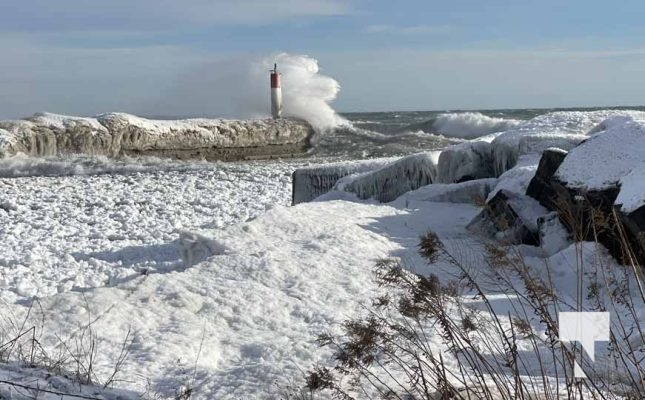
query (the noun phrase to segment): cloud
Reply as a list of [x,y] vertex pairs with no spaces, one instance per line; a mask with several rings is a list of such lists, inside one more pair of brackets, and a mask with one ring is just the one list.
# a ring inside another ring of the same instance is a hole
[[9,32],[59,31],[96,30],[172,30],[177,27],[240,24],[244,25],[269,24],[282,20],[304,17],[343,15],[352,12],[350,0],[158,0],[112,0],[100,2],[93,0],[3,0],[3,11],[0,15],[0,31]]
[[430,35],[445,34],[454,31],[454,27],[447,25],[423,25],[405,26],[383,25],[371,25],[365,28],[365,32],[377,34],[383,33],[405,35]]

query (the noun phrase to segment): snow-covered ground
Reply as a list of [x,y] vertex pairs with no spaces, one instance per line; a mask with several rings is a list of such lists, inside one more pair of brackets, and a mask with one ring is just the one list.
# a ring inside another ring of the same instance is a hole
[[[448,262],[427,265],[418,254],[419,236],[434,230],[451,254],[469,266],[493,300],[498,319],[509,328],[509,315],[525,307],[516,294],[507,294],[485,275],[485,240],[465,228],[481,210],[471,202],[501,190],[523,195],[537,167],[539,146],[517,151],[517,165],[497,178],[422,187],[386,204],[357,199],[351,192],[330,192],[320,201],[291,206],[291,172],[311,162],[282,161],[224,164],[132,160],[112,161],[102,158],[37,159],[17,157],[0,161],[0,345],[28,326],[50,352],[78,342],[88,329],[96,336],[98,351],[94,366],[99,382],[109,376],[128,332],[132,341],[129,354],[119,372],[116,387],[150,395],[175,396],[190,387],[194,398],[277,398],[300,380],[312,366],[330,362],[329,351],[315,346],[316,335],[328,331],[337,332],[342,321],[364,313],[366,305],[383,290],[373,281],[376,260],[394,256],[413,272],[449,279],[457,275]],[[607,270],[619,277],[599,289],[605,297],[616,286],[635,285],[629,270],[618,267],[603,248],[590,243],[571,245],[564,234],[546,247],[516,246],[532,273],[553,277],[560,309],[568,311],[577,300],[579,286],[591,287]],[[56,383],[41,370],[26,371],[22,366],[0,364],[0,378],[52,387]],[[518,340],[525,361],[523,373],[530,377],[559,372],[558,367],[541,370],[528,341]],[[491,319],[482,300],[465,293],[462,300]],[[538,338],[547,338],[537,315],[524,315]],[[645,318],[643,302],[634,296],[637,322]],[[16,396],[15,388],[0,382],[0,396]],[[442,335],[438,332],[428,336],[432,346],[442,349]],[[527,218],[533,223],[548,210],[532,208]],[[637,336],[627,338],[636,349],[645,345]],[[456,359],[446,356],[446,368],[457,370]],[[588,299],[581,306],[590,310],[598,306]],[[616,314],[625,314],[620,305],[608,309]],[[598,349],[597,361],[607,353]],[[137,397],[124,391],[121,398]],[[609,371],[600,360],[601,373]],[[627,321],[626,329],[634,328],[633,321]]]
[[[163,161],[129,162],[114,163],[105,159],[73,158],[66,160],[51,160],[20,158],[0,161],[0,175],[41,175],[15,178],[0,178],[0,241],[2,248],[0,259],[0,300],[11,303],[35,296],[44,297],[67,291],[115,285],[147,270],[164,271],[183,269],[196,261],[182,258],[182,247],[190,244],[192,234],[181,234],[205,229],[215,229],[258,216],[274,206],[290,204],[290,174],[295,165],[281,162],[233,164],[184,163]],[[43,171],[55,176],[42,176]]]

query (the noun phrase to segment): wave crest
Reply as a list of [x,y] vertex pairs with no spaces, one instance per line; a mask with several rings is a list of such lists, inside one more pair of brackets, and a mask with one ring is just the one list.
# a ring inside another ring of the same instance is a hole
[[505,131],[513,128],[524,122],[520,120],[490,117],[478,112],[464,112],[462,113],[445,113],[428,122],[433,133],[438,133],[447,137],[469,139],[484,136],[493,133]]

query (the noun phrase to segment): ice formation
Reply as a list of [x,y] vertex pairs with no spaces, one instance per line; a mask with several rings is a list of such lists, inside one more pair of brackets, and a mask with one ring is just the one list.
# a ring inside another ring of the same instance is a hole
[[438,164],[437,182],[442,183],[454,183],[469,180],[487,178],[495,176],[492,168],[493,161],[491,144],[486,141],[480,140],[463,143],[451,146],[442,151],[439,157]]
[[292,187],[292,204],[295,205],[301,203],[310,201],[330,191],[340,179],[349,175],[375,170],[389,163],[396,159],[390,158],[381,159],[339,162],[326,164],[303,168],[296,169],[293,174]]
[[605,130],[605,125],[601,125],[605,119],[614,116],[619,120],[604,122],[613,126],[631,116],[645,118],[645,113],[634,111],[606,110],[589,112],[554,112],[541,115],[523,123],[512,126],[509,130],[481,137],[475,140],[454,145],[445,149],[439,158],[438,173],[438,183],[452,183],[470,179],[479,179],[489,177],[498,177],[515,166],[522,155],[538,155],[547,148],[555,147],[565,150],[569,150],[599,131]]
[[336,190],[342,190],[356,194],[359,199],[375,199],[381,202],[390,202],[406,192],[431,184],[436,179],[437,167],[437,152],[430,152],[407,156],[384,166],[376,170],[356,175],[349,176],[338,181],[334,188]]
[[393,204],[404,207],[408,204],[413,201],[441,202],[456,203],[464,203],[475,204],[484,200],[499,181],[495,178],[474,180],[452,184],[444,184],[434,183],[406,193],[398,198]]
[[81,118],[42,113],[24,120],[12,121],[0,121],[0,157],[21,153],[36,156],[45,156],[68,153],[77,153],[114,156],[126,154],[141,154],[167,156],[182,158],[237,159],[259,155],[299,153],[304,151],[313,132],[311,127],[303,121],[286,119],[274,120],[221,120],[195,119],[174,121],[150,120],[122,113],[103,114],[93,118]]
[[588,112],[577,112],[567,111],[547,113],[534,118],[497,136],[491,143],[492,147],[494,164],[494,173],[498,176],[515,165],[520,155],[535,153],[539,154],[547,148],[552,147],[568,150],[574,147],[587,138],[590,132],[594,133],[594,128],[605,119],[614,116],[645,115],[643,112],[611,110]]

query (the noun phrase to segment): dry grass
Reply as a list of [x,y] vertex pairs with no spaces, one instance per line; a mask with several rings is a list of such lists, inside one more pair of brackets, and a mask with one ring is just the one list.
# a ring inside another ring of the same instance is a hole
[[[645,301],[641,268],[636,264],[630,241],[623,234],[621,241],[625,258],[632,261],[620,269],[600,258],[593,266],[586,265],[581,244],[577,245],[576,265],[578,280],[575,304],[568,304],[557,294],[548,263],[541,274],[530,268],[515,247],[489,242],[485,247],[485,265],[473,268],[449,253],[435,234],[430,232],[420,238],[419,252],[429,263],[446,262],[457,272],[458,280],[442,282],[434,275],[424,277],[411,274],[394,258],[377,262],[376,279],[388,292],[374,299],[364,317],[345,322],[341,335],[323,334],[318,339],[318,344],[333,349],[334,358],[330,367],[314,367],[306,377],[305,391],[312,399],[315,393],[323,393],[338,399],[381,398],[386,399],[574,399],[645,399],[645,335],[638,321],[640,301]],[[558,338],[557,312],[565,306],[579,311],[584,303],[600,311],[610,308],[624,310],[612,326],[609,350],[612,365],[602,369],[589,362],[582,363],[590,379],[578,380],[573,377],[573,360],[584,360],[580,346],[561,343]],[[608,229],[621,229],[609,215],[594,214],[593,210],[571,210],[564,217],[570,225],[583,222],[582,212],[592,213],[594,223],[590,226],[572,226],[576,239],[596,238]],[[506,316],[498,314],[493,303],[496,299],[484,282],[493,282],[515,300]],[[486,280],[472,274],[473,270],[486,270]],[[637,293],[628,283],[637,279]],[[437,347],[436,336],[441,337],[441,346]],[[474,299],[480,307],[471,307]]]

